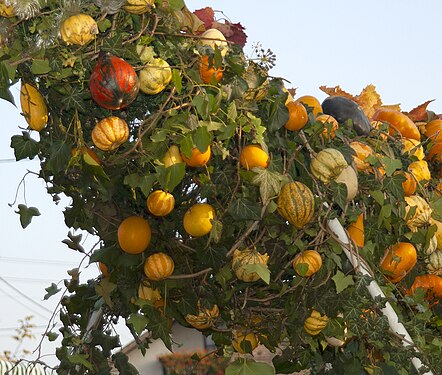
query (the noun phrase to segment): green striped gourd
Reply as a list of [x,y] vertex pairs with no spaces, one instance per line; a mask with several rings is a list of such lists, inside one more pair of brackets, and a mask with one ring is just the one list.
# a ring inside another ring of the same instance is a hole
[[348,164],[343,155],[338,149],[327,148],[320,151],[312,160],[310,166],[310,170],[313,175],[319,180],[327,184],[336,179],[341,173],[348,165]]
[[315,204],[314,196],[311,190],[304,184],[298,181],[296,181],[286,184],[282,187],[278,197],[278,207],[277,209],[280,215],[296,228],[300,229],[310,222],[314,214]]
[[267,267],[267,264],[269,257],[266,253],[261,255],[258,251],[246,248],[248,249],[241,251],[239,249],[235,249],[232,260],[232,268],[236,275],[238,279],[247,282],[253,282],[259,280],[260,278],[259,274],[255,272],[248,272],[246,266],[248,265],[261,264]]

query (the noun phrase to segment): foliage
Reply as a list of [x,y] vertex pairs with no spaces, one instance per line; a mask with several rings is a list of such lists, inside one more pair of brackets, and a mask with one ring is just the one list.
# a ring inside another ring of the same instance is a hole
[[[436,227],[428,221],[412,230],[406,222],[417,210],[406,208],[400,170],[407,170],[416,157],[403,152],[399,134],[387,134],[388,124],[378,123],[369,136],[357,136],[351,120],[340,123],[332,138],[322,134],[329,124],[318,121],[307,104],[308,122],[300,131],[288,131],[284,126],[290,116],[286,104],[292,100],[281,79],[270,77],[268,70],[275,63],[272,52],[261,50],[258,60],[247,59],[242,49],[246,37],[240,24],[218,22],[207,7],[199,16],[190,12],[181,0],[158,0],[146,14],[132,14],[124,10],[122,1],[114,1],[111,9],[102,1],[48,1],[13,2],[17,16],[0,23],[7,26],[7,38],[0,39],[0,97],[12,101],[9,88],[20,80],[37,87],[48,105],[49,122],[38,134],[28,128],[10,140],[17,160],[39,158],[41,169],[38,173],[55,202],[63,194],[72,199],[64,214],[70,237],[63,242],[70,248],[86,254],[90,263],[102,262],[110,274],[82,282],[78,270],[71,270],[65,286],[60,312],[62,342],[57,352],[59,374],[110,374],[110,360],[121,374],[136,374],[123,353],[112,354],[121,345],[111,326],[122,318],[144,354],[151,341],[159,338],[171,349],[171,319],[189,327],[184,316],[198,314],[198,309],[219,306],[220,316],[203,334],[211,335],[221,355],[231,355],[234,333],[253,334],[275,355],[273,366],[278,374],[311,368],[312,373],[324,373],[331,365],[335,373],[413,373],[409,358],[417,356],[436,373],[441,373],[441,345],[442,309],[439,303],[430,306],[421,290],[409,296],[406,292],[416,275],[425,274],[425,252],[419,252],[417,264],[399,284],[391,284],[378,268],[385,249],[399,241],[411,241],[417,248],[426,249]],[[127,61],[139,73],[155,58],[166,60],[172,71],[171,83],[156,95],[138,94],[130,106],[114,111],[99,107],[89,93],[89,78],[101,52],[109,52]],[[379,297],[373,300],[366,289],[372,278],[359,274],[349,262],[336,236],[327,229],[328,221],[337,217],[345,228],[364,212],[365,244],[358,255],[370,265],[374,276],[421,351],[403,347],[400,338],[390,332],[381,310],[387,301]],[[367,173],[359,173],[359,193],[348,203],[346,184],[319,181],[309,172],[312,158],[326,148],[339,150],[348,164],[355,155],[348,143],[356,139],[370,146],[375,152],[365,160],[371,165]],[[282,186],[291,181],[303,182],[313,193],[316,207],[312,220],[296,229],[278,214],[277,199]],[[171,277],[150,283],[161,291],[162,300],[151,302],[138,297],[138,287],[145,278],[143,270],[146,258],[158,251],[170,255],[176,267]],[[152,229],[151,243],[142,254],[127,254],[119,248],[117,228],[127,216],[144,216]],[[92,132],[97,122],[112,115],[126,120],[130,130],[129,140],[110,152],[93,147]],[[99,31],[94,40],[83,45],[67,45],[57,36],[62,21],[79,11],[96,19]],[[196,203],[210,203],[215,213],[209,234],[193,238],[183,229],[183,215]],[[269,256],[267,266],[246,266],[261,276],[254,282],[238,280],[231,266],[233,251],[247,248]],[[383,103],[371,84],[355,97],[338,88],[323,88],[331,94],[352,97],[370,119]],[[312,277],[299,276],[292,267],[294,256],[309,248],[320,252],[324,264]],[[211,148],[211,158],[205,166],[190,167],[181,162],[166,167],[162,159],[171,145],[178,145],[184,159]],[[149,214],[145,198],[158,188],[174,195],[175,208],[163,218]],[[239,158],[243,146],[256,143],[271,157],[267,168],[241,168]],[[437,179],[419,182],[417,193],[431,205],[433,218],[442,218],[442,201],[437,194]],[[227,55],[200,42],[202,31],[213,26],[223,32],[229,44]],[[204,54],[224,71],[220,82],[203,83],[199,75],[199,62]],[[303,324],[313,309],[330,318],[327,327],[314,338],[303,330]],[[232,363],[228,373],[273,373],[271,366],[245,359]],[[82,248],[79,229],[100,237],[99,248],[88,251]],[[18,210],[23,227],[39,214],[38,209],[21,205]],[[428,111],[426,119],[421,108],[412,113],[425,123],[436,116]],[[326,337],[340,338],[346,343],[339,349],[327,343]],[[71,151],[92,149],[101,162],[93,162],[89,153]],[[422,143],[427,153],[433,142],[422,135]],[[149,330],[149,340],[141,341],[139,336]],[[48,287],[47,299],[59,289]],[[244,351],[251,351],[250,342],[244,341]]]
[[193,353],[179,352],[166,355],[162,355],[159,359],[170,375],[178,374],[181,375],[189,374],[205,375],[209,374],[218,375],[224,374],[224,371],[227,366],[228,361],[224,358],[214,355],[216,353],[209,353],[202,351],[198,351]]

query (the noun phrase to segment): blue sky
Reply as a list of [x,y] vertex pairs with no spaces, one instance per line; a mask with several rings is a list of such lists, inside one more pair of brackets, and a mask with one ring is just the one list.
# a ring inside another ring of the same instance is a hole
[[[438,113],[442,112],[441,36],[440,21],[442,2],[399,0],[362,2],[345,0],[325,1],[275,1],[249,0],[205,1],[196,0],[186,2],[191,10],[211,6],[216,10],[221,9],[232,22],[241,22],[249,36],[246,51],[250,55],[253,43],[260,42],[265,49],[269,48],[277,55],[276,67],[271,71],[271,75],[283,77],[292,82],[286,86],[297,88],[298,95],[314,95],[322,101],[326,95],[319,90],[320,85],[339,85],[348,92],[357,94],[368,84],[375,85],[385,104],[401,103],[403,110],[408,110],[430,99],[436,99],[428,108]],[[0,211],[0,234],[2,241],[0,248],[0,275],[38,303],[52,311],[58,298],[42,301],[46,286],[66,276],[66,270],[73,267],[82,258],[61,243],[69,230],[64,225],[61,209],[69,202],[63,201],[57,207],[45,192],[44,184],[33,175],[26,177],[26,203],[38,207],[42,215],[36,218],[24,231],[20,225],[18,216],[8,204],[13,202],[17,187],[27,170],[39,171],[37,163],[29,161],[13,162],[13,151],[9,147],[11,135],[20,133],[19,127],[27,127],[18,109],[0,100],[1,125],[0,130],[0,174],[1,178]],[[0,280],[0,305],[4,307],[0,316],[0,350],[14,350],[17,344],[9,338],[14,332],[8,329],[16,325],[17,320],[29,314],[35,315],[34,323],[44,325],[49,315],[48,311],[26,300]],[[96,268],[84,271],[85,279],[97,274]],[[18,203],[24,203],[23,185],[18,194]],[[122,330],[122,338],[125,343],[131,336]],[[32,350],[38,342],[34,341],[24,347]],[[53,352],[53,345],[46,345],[45,352]],[[18,88],[14,87],[14,95],[18,98]],[[44,331],[40,328],[34,331],[37,335]],[[88,244],[94,243],[90,238]]]

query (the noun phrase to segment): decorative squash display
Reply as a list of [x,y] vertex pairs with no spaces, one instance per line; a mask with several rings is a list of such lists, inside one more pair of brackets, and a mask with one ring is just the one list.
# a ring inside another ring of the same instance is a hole
[[425,157],[425,153],[420,141],[419,141],[415,139],[402,138],[401,140],[402,146],[402,153],[404,154],[408,154],[408,156],[413,156],[419,160],[423,160]]
[[349,237],[357,247],[362,248],[364,247],[365,241],[364,219],[364,215],[362,212],[360,215],[359,213],[357,220],[349,225],[347,229],[348,235]]
[[426,267],[430,274],[438,275],[442,275],[442,251],[438,250],[436,250],[431,253],[426,260]]
[[156,281],[162,280],[169,277],[173,273],[174,269],[174,262],[172,258],[168,255],[162,252],[158,252],[151,255],[147,258],[144,264],[144,272],[147,278],[151,280]]
[[372,119],[376,121],[382,121],[390,124],[389,131],[390,135],[393,135],[398,132],[404,137],[413,139],[420,140],[420,133],[417,127],[413,121],[406,115],[396,110],[387,108],[382,108],[375,112]]
[[369,163],[364,160],[370,156],[374,156],[375,154],[372,148],[368,145],[358,141],[351,141],[350,146],[356,154],[352,156],[356,167],[359,172],[366,172],[370,171],[373,167]]
[[101,120],[97,123],[92,131],[92,141],[96,147],[103,151],[111,151],[117,149],[121,145],[127,141],[129,137],[129,128],[125,120],[115,116],[111,116]]
[[165,154],[162,160],[163,163],[166,168],[170,166],[178,163],[182,163],[184,162],[181,156],[180,150],[179,149],[177,145],[171,145]]
[[294,181],[283,186],[278,196],[277,205],[278,213],[291,224],[297,228],[300,229],[310,222],[313,216],[315,208],[315,199],[311,190],[304,184],[298,181]]
[[417,182],[419,182],[426,181],[426,185],[431,179],[431,172],[430,172],[428,164],[426,160],[419,160],[411,163],[408,167],[408,171],[413,175]]
[[329,318],[325,315],[321,315],[317,310],[313,310],[310,315],[304,322],[304,331],[310,335],[315,336],[319,334],[328,324]]
[[357,103],[347,98],[340,96],[330,96],[323,101],[322,105],[323,113],[333,116],[341,125],[349,120],[351,120],[354,129],[358,135],[365,136],[369,135],[372,129],[371,124],[367,117]]
[[232,259],[232,269],[235,273],[238,279],[247,282],[253,282],[259,280],[260,278],[259,274],[255,272],[247,272],[247,265],[261,264],[267,267],[267,264],[269,257],[266,253],[261,255],[257,250],[247,249],[240,251],[239,249],[235,249]]
[[162,217],[168,215],[174,209],[175,203],[175,199],[173,195],[169,193],[162,190],[156,190],[148,195],[146,202],[147,208],[149,212],[156,216]]
[[164,60],[160,58],[156,58],[151,61],[139,72],[140,84],[140,88],[143,93],[150,95],[155,95],[159,93],[165,89],[170,82],[172,78],[172,71],[168,63]]
[[222,32],[217,29],[211,28],[202,33],[200,41],[202,46],[207,46],[214,50],[218,48],[223,58],[228,52],[228,44],[225,37]]
[[136,14],[141,14],[145,13],[149,11],[154,7],[155,7],[155,0],[126,0],[126,4],[123,7],[124,10],[129,13]]
[[388,279],[393,283],[397,283],[407,275],[415,265],[417,261],[417,252],[415,247],[413,244],[406,242],[399,242],[387,249],[382,260],[381,259],[380,267]]
[[[430,222],[432,211],[431,207],[429,205],[426,200],[421,197],[417,195],[412,195],[410,196],[406,196],[405,200],[407,204],[406,210],[407,226],[413,231],[421,227]],[[414,214],[410,214],[408,218],[411,207],[416,207]]]
[[429,303],[433,306],[438,303],[442,296],[442,277],[435,275],[427,274],[425,275],[420,275],[416,276],[413,283],[408,291],[407,291],[409,295],[413,295],[418,288],[423,289],[426,293],[426,298]]
[[210,328],[219,316],[219,310],[218,305],[214,304],[211,309],[202,307],[198,304],[198,315],[188,314],[185,317],[186,322],[190,324],[193,327],[199,330],[204,330]]
[[354,199],[356,196],[358,192],[358,177],[355,170],[354,169],[351,165],[349,165],[336,177],[335,181],[338,183],[342,183],[346,185],[347,191],[346,201],[348,202]]
[[90,76],[89,82],[89,86],[92,98],[101,107],[112,110],[118,110],[126,107],[134,101],[138,94],[140,86],[140,82],[136,73],[132,66],[124,60],[109,53],[101,53],[97,62]]
[[20,101],[22,113],[24,117],[30,128],[37,131],[41,131],[47,124],[48,120],[48,111],[46,103],[41,93],[33,86],[29,84],[22,82],[20,92]]
[[242,167],[248,170],[252,169],[256,167],[267,168],[269,165],[269,156],[262,148],[259,144],[249,144],[241,149],[240,158],[240,163]]
[[206,84],[210,84],[214,81],[215,82],[220,82],[223,76],[223,71],[222,67],[215,67],[215,58],[209,64],[209,58],[208,54],[201,57],[199,65],[199,71],[202,82]]
[[92,17],[87,14],[76,14],[67,18],[61,25],[60,30],[60,34],[63,41],[68,45],[72,44],[77,45],[84,45],[88,43],[94,39],[96,34],[99,32],[98,26],[96,22]]
[[309,277],[320,270],[322,266],[322,258],[319,252],[315,250],[306,250],[296,255],[294,259],[292,264],[295,271],[299,276]]
[[333,179],[334,181],[348,165],[343,155],[339,150],[331,148],[325,148],[318,153],[312,160],[310,164],[310,170],[314,177],[326,184],[330,183]]

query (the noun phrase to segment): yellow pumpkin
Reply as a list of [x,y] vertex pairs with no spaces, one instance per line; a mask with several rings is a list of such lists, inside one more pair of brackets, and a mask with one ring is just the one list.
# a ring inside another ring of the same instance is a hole
[[61,37],[64,42],[69,45],[71,44],[76,45],[84,45],[88,43],[94,39],[96,34],[99,32],[98,26],[95,20],[90,16],[86,14],[76,14],[69,17],[61,23],[60,31]]
[[403,138],[401,139],[402,145],[402,152],[403,154],[408,153],[409,156],[413,156],[417,158],[418,160],[422,160],[426,157],[425,156],[424,150],[421,144],[418,140],[410,138]]
[[149,95],[154,95],[159,93],[165,89],[170,82],[172,78],[172,72],[170,67],[168,63],[164,60],[160,58],[155,58],[148,64],[139,72],[140,86],[141,91]]
[[198,315],[188,314],[185,317],[186,322],[190,324],[193,327],[199,330],[203,330],[212,327],[214,322],[215,322],[219,315],[219,308],[215,303],[211,309],[202,307],[198,304]]
[[20,102],[23,115],[30,128],[37,131],[41,131],[47,124],[48,120],[48,111],[47,106],[43,97],[41,93],[33,86],[29,84],[22,82],[20,93]]
[[155,253],[149,256],[146,260],[144,266],[144,272],[148,279],[156,281],[164,279],[168,277],[173,274],[174,268],[174,262],[172,258],[168,255],[162,252],[158,252],[160,253]]
[[431,179],[431,174],[428,165],[427,161],[423,160],[413,161],[408,167],[408,170],[415,178],[417,182],[426,181],[425,186]]
[[182,163],[184,162],[181,156],[180,150],[179,149],[177,145],[171,145],[165,154],[162,160],[163,163],[166,168],[170,166],[178,163]]
[[[258,338],[255,333],[251,332],[252,333],[245,333],[241,331],[234,333],[234,337],[232,341],[232,345],[236,352],[243,354],[247,352],[251,352],[258,346],[259,342]],[[247,341],[248,345],[244,345]],[[250,348],[247,347],[250,346]]]
[[160,292],[158,288],[153,289],[150,284],[147,280],[143,280],[139,285],[138,290],[138,296],[139,298],[150,302],[153,304],[162,299]]
[[214,50],[216,47],[220,50],[221,56],[225,56],[228,51],[228,44],[225,37],[221,31],[212,28],[207,30],[203,33],[202,33],[200,37],[200,41],[203,46],[207,46]]
[[236,275],[238,279],[247,282],[253,282],[259,280],[260,276],[255,272],[247,272],[247,265],[261,264],[267,267],[267,264],[269,257],[267,253],[261,254],[255,250],[247,249],[240,251],[239,249],[235,249],[232,260],[232,268]]
[[329,319],[326,315],[322,315],[318,312],[319,311],[313,310],[310,316],[305,320],[304,325],[304,330],[309,334],[313,336],[315,336],[319,334],[328,324]]
[[149,11],[153,8],[155,7],[155,0],[126,0],[126,4],[123,7],[124,10],[129,13],[136,14],[141,14],[145,13]]
[[[420,227],[421,227],[430,222],[432,210],[428,203],[421,197],[417,195],[411,195],[404,198],[407,204],[406,209],[406,218],[408,217],[407,221],[407,225],[412,231],[416,231]],[[408,213],[412,207],[417,207],[414,213],[409,217]]]
[[[306,250],[301,253],[297,254],[294,259],[292,264],[295,271],[298,275],[308,277],[319,271],[322,266],[322,259],[320,254],[315,250]],[[304,269],[306,264],[307,268],[308,269]]]
[[156,190],[150,193],[146,201],[147,209],[148,207],[149,212],[156,216],[162,217],[167,215],[174,209],[175,203],[175,199],[173,195],[169,193],[162,190]]
[[111,116],[101,120],[97,123],[92,131],[92,141],[96,147],[103,151],[111,151],[117,149],[121,145],[127,141],[129,137],[129,128],[125,120],[115,116]]

